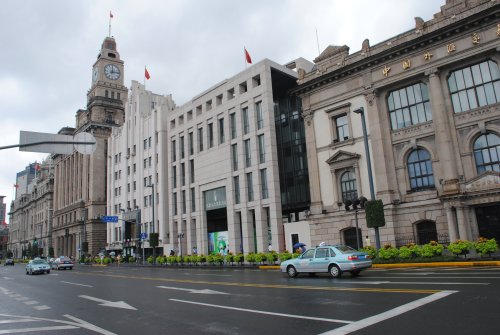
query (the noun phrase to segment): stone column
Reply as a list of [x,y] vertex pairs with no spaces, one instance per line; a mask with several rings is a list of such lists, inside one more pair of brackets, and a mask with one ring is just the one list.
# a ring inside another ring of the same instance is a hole
[[317,152],[315,136],[314,117],[314,113],[315,112],[306,107],[303,111],[302,116],[305,122],[305,131],[307,155],[308,168],[309,172],[310,193],[311,197],[311,204],[310,209],[312,214],[322,214],[322,205],[320,181],[319,172]]
[[453,211],[453,207],[449,206],[447,207],[446,208],[446,212],[448,228],[449,238],[450,242],[455,242],[458,238],[457,225],[455,212]]
[[438,71],[434,69],[426,73],[429,77],[429,91],[435,135],[435,147],[440,149],[436,153],[439,159],[440,173],[444,180],[443,184],[443,194],[454,194],[459,192],[457,173],[457,168],[455,156],[455,150],[452,137],[449,113],[446,108],[441,82]]
[[462,240],[471,240],[472,235],[471,237],[470,227],[467,218],[466,213],[466,209],[463,207],[458,207],[456,208],[457,212],[457,218],[459,234],[459,238]]
[[243,243],[243,250],[246,255],[250,252],[255,252],[254,247],[253,221],[252,212],[247,209],[242,209],[241,214],[242,227]]

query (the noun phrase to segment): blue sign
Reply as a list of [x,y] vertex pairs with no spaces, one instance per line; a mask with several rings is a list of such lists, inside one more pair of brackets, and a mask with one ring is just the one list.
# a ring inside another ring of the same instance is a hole
[[140,237],[142,241],[143,240],[146,240],[147,239],[147,235],[149,234],[146,233],[141,233]]
[[118,222],[118,216],[103,216],[101,217],[102,221],[107,222],[114,222],[114,223]]

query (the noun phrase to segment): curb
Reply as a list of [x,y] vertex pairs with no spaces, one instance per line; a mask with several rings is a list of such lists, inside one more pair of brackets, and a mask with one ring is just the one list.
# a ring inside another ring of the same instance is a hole
[[462,262],[444,262],[422,263],[404,263],[382,264],[373,264],[371,268],[393,268],[416,267],[473,267],[496,266],[500,266],[500,261],[464,261]]

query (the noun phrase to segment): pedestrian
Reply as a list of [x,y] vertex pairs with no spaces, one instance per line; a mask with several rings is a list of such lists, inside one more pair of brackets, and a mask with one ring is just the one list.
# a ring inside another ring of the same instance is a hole
[[175,254],[175,252],[172,248],[170,251],[170,256],[174,256]]
[[370,247],[371,245],[371,241],[369,237],[367,235],[365,238],[365,247]]
[[269,243],[268,247],[268,251],[271,252],[273,251],[273,248],[271,243]]
[[197,255],[197,248],[195,245],[192,249],[192,251],[193,255]]

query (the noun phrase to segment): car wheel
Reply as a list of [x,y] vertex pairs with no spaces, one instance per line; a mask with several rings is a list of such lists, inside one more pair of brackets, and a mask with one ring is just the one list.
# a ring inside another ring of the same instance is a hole
[[297,276],[297,271],[294,266],[290,265],[287,269],[287,273],[290,278],[293,278]]
[[338,266],[334,264],[332,264],[331,266],[330,264],[329,271],[330,275],[334,278],[338,278],[341,277],[342,272]]
[[354,277],[359,276],[359,275],[361,271],[362,270],[353,270],[352,272],[351,270],[351,275]]
[[46,273],[49,274],[50,274],[50,270],[47,270]]
[[33,273],[31,269],[29,271],[30,276],[31,275],[33,275]]
[[29,275],[29,273],[27,269],[26,271],[26,275]]

